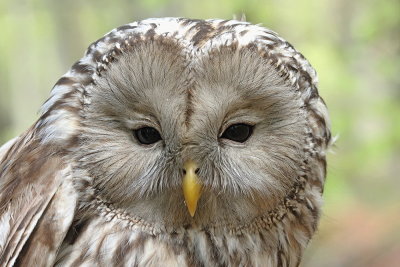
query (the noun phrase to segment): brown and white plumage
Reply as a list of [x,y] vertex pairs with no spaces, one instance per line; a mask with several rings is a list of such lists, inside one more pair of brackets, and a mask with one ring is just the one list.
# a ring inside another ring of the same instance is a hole
[[[194,20],[178,18],[161,18],[135,22],[115,29],[91,45],[84,56],[56,84],[47,102],[43,105],[40,118],[29,130],[0,149],[0,261],[4,266],[23,265],[41,266],[118,265],[158,266],[162,264],[172,266],[298,266],[304,249],[317,227],[326,170],[325,154],[331,139],[327,112],[324,102],[318,95],[316,73],[304,57],[274,32],[247,22],[215,20]],[[187,161],[196,162],[196,176],[202,187],[194,217],[187,211],[182,186],[183,169]],[[237,142],[225,137],[226,130],[239,123],[251,129],[245,142]],[[161,140],[148,145],[139,142],[136,130],[148,126],[160,133]]]

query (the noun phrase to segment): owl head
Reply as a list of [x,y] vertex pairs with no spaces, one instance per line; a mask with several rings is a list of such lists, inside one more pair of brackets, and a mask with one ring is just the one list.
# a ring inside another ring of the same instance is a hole
[[83,201],[82,206],[90,206],[94,200],[164,231],[195,225],[201,227],[228,228],[234,231],[245,228],[257,220],[272,219],[280,215],[283,207],[288,208],[292,199],[301,199],[318,209],[326,172],[325,153],[330,140],[329,122],[325,104],[318,94],[316,73],[304,57],[274,32],[246,22],[215,20],[192,20],[177,18],[162,18],[135,22],[115,29],[91,45],[84,56],[56,84],[49,99],[42,107],[42,116],[36,127],[43,143],[55,145],[66,151],[66,155],[74,164],[74,175],[81,178],[77,182]]

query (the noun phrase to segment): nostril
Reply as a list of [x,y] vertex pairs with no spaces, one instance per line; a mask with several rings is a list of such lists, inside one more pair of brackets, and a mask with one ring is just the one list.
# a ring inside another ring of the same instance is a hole
[[199,168],[196,168],[195,173],[196,174],[198,174],[199,170]]
[[186,174],[186,170],[184,169],[182,169],[183,174],[185,175]]

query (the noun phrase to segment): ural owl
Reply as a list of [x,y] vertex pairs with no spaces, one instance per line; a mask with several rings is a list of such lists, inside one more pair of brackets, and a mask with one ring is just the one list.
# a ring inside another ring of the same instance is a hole
[[40,118],[32,127],[0,149],[0,262],[5,266],[298,266],[303,251],[316,229],[320,213],[321,199],[326,172],[325,154],[331,139],[326,105],[318,93],[316,73],[305,58],[276,33],[260,26],[233,20],[194,20],[179,18],[145,19],[116,28],[89,46],[85,54],[55,85],[48,100],[42,106]]

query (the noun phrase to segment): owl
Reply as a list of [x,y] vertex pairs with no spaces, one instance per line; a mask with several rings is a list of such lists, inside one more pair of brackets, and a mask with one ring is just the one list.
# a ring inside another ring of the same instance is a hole
[[26,131],[0,148],[0,262],[5,266],[298,266],[305,248],[317,227],[326,172],[326,154],[331,138],[327,107],[318,93],[316,72],[302,55],[276,33],[261,26],[234,20],[196,20],[181,18],[155,18],[131,23],[115,29],[90,45],[84,56],[55,84],[48,99],[41,108],[40,118]]

